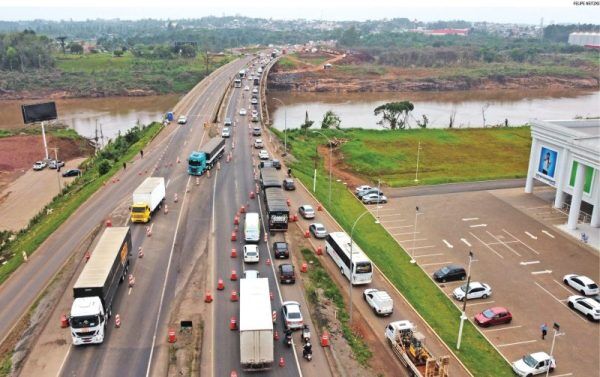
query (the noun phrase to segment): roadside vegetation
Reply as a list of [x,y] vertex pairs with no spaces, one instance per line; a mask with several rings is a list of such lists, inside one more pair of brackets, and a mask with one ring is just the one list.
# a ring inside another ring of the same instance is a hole
[[[356,226],[354,234],[356,241],[378,267],[417,310],[450,348],[454,350],[458,330],[460,311],[421,269],[409,263],[410,257],[400,246],[375,220],[372,215],[366,215]],[[464,330],[461,351],[454,351],[474,376],[513,376],[512,372],[508,364],[486,339],[477,331],[471,323],[467,322]],[[348,233],[354,222],[365,211],[364,207],[344,184],[334,181],[332,185],[331,205],[328,204],[328,173],[321,158],[318,165],[316,196],[343,228]],[[316,144],[326,146],[328,142],[322,137],[312,136],[308,137],[295,133],[288,137],[288,145],[292,154],[296,161],[291,165],[295,176],[308,187],[312,187],[314,161]],[[415,130],[410,132],[374,131],[379,137],[374,139],[381,141],[389,138],[395,141],[401,137],[420,133],[423,140],[437,141],[439,148],[437,152],[443,154],[455,153],[449,150],[445,139],[452,141],[452,136],[441,136],[465,132],[472,132],[476,130]],[[480,149],[470,150],[463,146],[457,162],[463,168],[471,163],[464,158],[474,159],[479,158],[492,151]],[[501,148],[501,139],[510,141],[511,137],[503,133],[504,129],[489,129],[480,131],[499,134],[497,141],[500,145],[493,149]],[[431,169],[429,181],[446,181],[445,173],[441,170]],[[362,131],[350,130],[345,133],[348,139],[357,139]],[[337,131],[325,130],[324,133],[331,138],[344,136]],[[497,168],[502,167],[503,162],[498,162],[492,167]],[[388,140],[386,150],[391,151],[398,148],[391,148]],[[377,156],[372,156],[372,161],[379,161]],[[354,145],[351,149],[360,149],[358,145]],[[384,164],[383,169],[391,167]],[[416,147],[416,137],[413,141]]]
[[0,266],[0,285],[24,262],[23,253],[30,255],[57,229],[93,194],[99,189],[116,173],[122,168],[122,164],[127,162],[137,155],[141,149],[153,139],[162,128],[162,124],[156,122],[144,127],[136,127],[130,130],[126,134],[117,137],[96,156],[88,159],[81,166],[83,174],[71,183],[32,219],[27,227],[16,234],[12,240],[3,244],[0,249],[0,256],[7,262]]
[[351,349],[354,356],[360,365],[368,367],[370,358],[372,357],[372,353],[364,340],[353,331],[349,324],[349,316],[341,293],[339,288],[333,281],[312,250],[304,248],[301,251],[304,258],[310,266],[308,273],[310,284],[307,289],[307,296],[313,305],[317,305],[319,296],[318,290],[322,291],[324,296],[333,302],[336,308],[337,318],[341,325],[343,335]]

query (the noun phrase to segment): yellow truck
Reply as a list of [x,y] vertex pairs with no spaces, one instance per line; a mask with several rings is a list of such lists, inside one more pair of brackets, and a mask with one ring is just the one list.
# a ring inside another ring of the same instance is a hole
[[160,209],[161,203],[164,201],[166,193],[165,182],[163,177],[148,177],[139,185],[133,193],[131,209],[131,220],[133,223],[137,222],[148,223],[151,219],[152,214],[156,209]]

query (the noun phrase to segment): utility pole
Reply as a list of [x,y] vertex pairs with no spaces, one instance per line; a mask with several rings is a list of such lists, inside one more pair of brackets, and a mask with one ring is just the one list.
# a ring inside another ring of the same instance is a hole
[[57,147],[51,147],[53,148],[48,148],[54,150],[56,164],[57,177],[58,189],[58,193],[60,194],[62,187],[61,188],[60,175],[60,170],[58,164],[58,152],[59,148]]
[[418,179],[418,174],[419,166],[420,156],[421,144],[420,139],[418,143],[417,159],[416,170],[415,177],[414,181],[416,182],[420,181]]
[[463,304],[462,313],[460,317],[460,322],[458,338],[456,349],[459,350],[461,345],[462,335],[464,325],[464,321],[467,320],[466,311],[466,306],[468,298],[469,287],[471,276],[471,265],[473,257],[472,251],[469,251],[469,260],[467,276],[467,280],[464,299]]

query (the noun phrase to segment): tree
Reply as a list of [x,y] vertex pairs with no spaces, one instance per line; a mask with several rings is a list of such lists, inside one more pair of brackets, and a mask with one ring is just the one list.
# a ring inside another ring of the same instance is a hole
[[103,175],[109,172],[111,165],[109,161],[105,159],[102,160],[98,162],[98,170],[100,175]]
[[402,101],[400,102],[390,102],[377,107],[374,111],[375,116],[382,114],[383,118],[378,123],[385,128],[396,129],[404,129],[407,124],[407,118],[410,112],[414,109],[414,105],[408,101]]
[[74,54],[82,54],[83,52],[83,46],[80,44],[75,42],[71,42],[68,47],[70,52]]
[[332,128],[339,129],[340,127],[341,121],[338,115],[331,110],[328,110],[324,115],[323,119],[321,123],[321,128],[323,129],[327,129]]
[[299,126],[305,131],[305,134],[307,134],[309,128],[313,125],[314,121],[309,120],[308,111],[306,111],[305,119],[304,123]]
[[422,128],[426,128],[429,123],[429,121],[428,117],[424,114],[422,116],[422,121],[421,121],[417,119],[416,122],[418,126],[418,127]]
[[114,50],[113,53],[114,56],[117,57],[122,57],[124,53],[124,51],[122,50]]
[[343,31],[341,36],[339,40],[340,45],[345,46],[353,46],[357,45],[360,39],[360,35],[359,33],[354,26],[351,26],[350,28]]

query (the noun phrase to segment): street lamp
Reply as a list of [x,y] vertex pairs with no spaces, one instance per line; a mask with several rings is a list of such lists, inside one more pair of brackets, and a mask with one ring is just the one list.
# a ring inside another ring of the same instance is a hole
[[413,229],[413,239],[411,252],[410,254],[411,256],[410,263],[415,265],[416,261],[414,258],[414,253],[416,241],[417,225],[418,218],[419,212],[419,208],[417,205],[415,208],[415,219]]
[[463,305],[462,313],[460,317],[460,324],[459,328],[458,339],[456,347],[458,351],[460,348],[464,323],[467,318],[466,313],[466,305],[468,298],[469,287],[471,276],[470,272],[471,270],[471,265],[473,257],[472,251],[469,251],[469,260],[467,276],[467,280],[465,293]]
[[417,161],[415,177],[414,181],[417,183],[419,181],[418,178],[419,163],[420,157],[421,143],[419,140],[418,145]]
[[277,98],[271,98],[274,100],[279,102],[284,108],[284,151],[283,156],[286,156],[287,154],[287,107],[283,101]]
[[[330,140],[326,135],[319,131],[314,130],[316,131],[311,131],[314,133],[320,134],[328,140],[330,154],[329,159],[329,188],[328,203],[329,207],[331,205],[332,187],[332,155],[333,145]],[[316,180],[316,169],[315,171],[315,182]]]
[[[378,195],[376,211],[376,218],[375,223],[378,224],[380,223],[379,216],[380,203],[381,195],[380,185],[381,183],[381,179],[378,179]],[[414,248],[414,245],[413,246]]]
[[351,229],[350,236],[350,274],[349,278],[350,282],[349,287],[349,316],[350,326],[352,323],[352,316],[353,302],[352,297],[353,275],[354,271],[353,260],[353,235],[354,229],[357,224],[361,218],[370,212],[369,210],[365,210],[355,221]]
[[564,335],[564,333],[559,334],[560,326],[558,323],[554,322],[553,327],[553,336],[551,348],[550,353],[550,364],[548,368],[546,373],[546,377],[548,377],[549,376],[550,368],[553,364],[552,360],[556,337],[559,336]]

